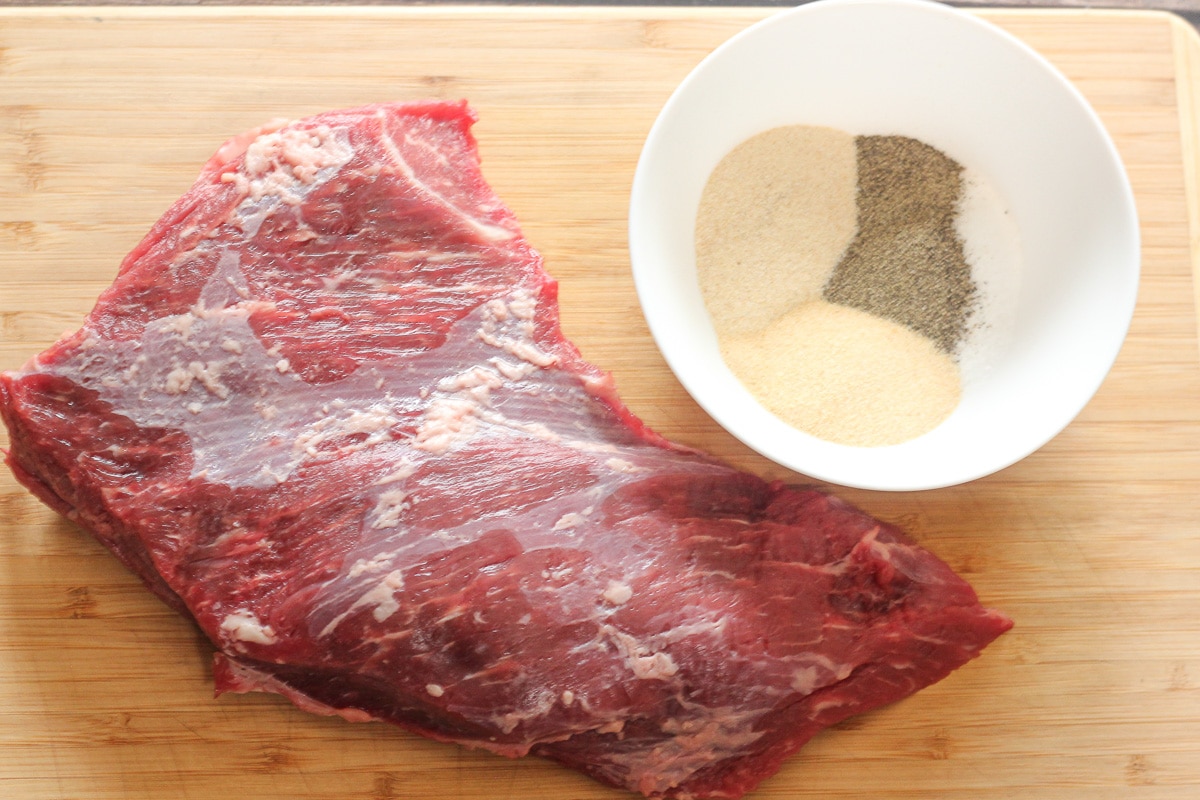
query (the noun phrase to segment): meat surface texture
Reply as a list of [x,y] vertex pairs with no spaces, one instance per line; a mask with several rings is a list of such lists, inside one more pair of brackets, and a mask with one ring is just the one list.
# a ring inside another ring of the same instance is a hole
[[314,712],[391,722],[429,737],[515,756],[537,753],[611,784],[657,797],[738,797],[777,770],[782,760],[831,723],[914,693],[965,663],[1010,625],[946,565],[895,529],[822,492],[770,484],[667,441],[646,428],[617,398],[609,377],[585,361],[559,330],[555,283],[481,174],[469,108],[462,102],[374,105],[265,126],[228,142],[130,255],[81,328],[0,381],[0,404],[12,437],[8,463],[31,492],[97,537],[167,603],[193,619],[214,644],[217,692],[272,691]]

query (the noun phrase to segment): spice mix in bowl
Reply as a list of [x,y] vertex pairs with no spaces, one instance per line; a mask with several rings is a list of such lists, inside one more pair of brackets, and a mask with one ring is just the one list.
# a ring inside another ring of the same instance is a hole
[[668,101],[647,140],[634,182],[630,214],[630,248],[639,296],[656,342],[686,389],[729,431],[765,456],[814,478],[863,488],[908,490],[956,484],[1000,469],[1033,452],[1070,422],[1099,386],[1123,341],[1135,301],[1139,259],[1136,212],[1121,162],[1096,115],[1069,82],[1027,46],[970,14],[919,0],[822,0],[774,16],[733,38],[703,61]]

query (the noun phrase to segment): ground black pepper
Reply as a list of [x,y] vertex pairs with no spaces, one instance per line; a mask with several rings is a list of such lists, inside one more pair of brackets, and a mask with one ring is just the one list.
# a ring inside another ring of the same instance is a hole
[[860,136],[856,137],[858,177],[858,232],[828,280],[822,295],[827,301],[853,307],[900,324],[930,339],[943,352],[953,355],[964,338],[978,296],[954,221],[962,188],[962,167],[936,148],[912,138],[900,136]]

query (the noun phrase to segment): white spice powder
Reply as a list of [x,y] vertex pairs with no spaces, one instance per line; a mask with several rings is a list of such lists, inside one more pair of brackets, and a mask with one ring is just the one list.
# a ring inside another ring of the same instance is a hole
[[699,286],[718,333],[745,333],[759,329],[798,304],[818,298],[830,274],[857,231],[855,137],[827,126],[781,126],[749,138],[728,153],[711,174],[702,196],[696,226],[696,249]]
[[826,440],[854,446],[882,446],[907,441],[933,428],[951,413],[959,401],[959,375],[955,363],[930,340],[905,327],[856,309],[814,300],[790,311],[761,332],[724,338],[721,351],[732,371],[768,410],[798,428]]

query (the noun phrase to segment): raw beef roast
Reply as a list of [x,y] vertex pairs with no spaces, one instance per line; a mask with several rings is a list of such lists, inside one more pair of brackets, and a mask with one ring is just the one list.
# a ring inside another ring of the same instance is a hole
[[664,440],[641,424],[559,330],[555,284],[481,174],[465,104],[374,105],[266,127],[229,141],[127,259],[82,328],[0,382],[13,471],[38,497],[95,535],[167,603],[193,618],[214,644],[217,691],[274,691],[313,712],[392,722],[423,735],[516,757],[533,752],[647,796],[736,797],[753,787],[818,731],[847,717],[907,696],[961,666],[1010,626],[943,563],[894,529],[823,493],[767,483]]

